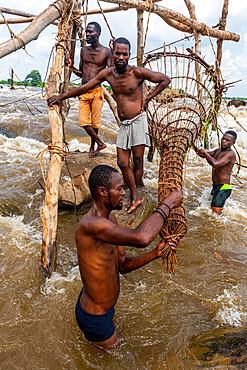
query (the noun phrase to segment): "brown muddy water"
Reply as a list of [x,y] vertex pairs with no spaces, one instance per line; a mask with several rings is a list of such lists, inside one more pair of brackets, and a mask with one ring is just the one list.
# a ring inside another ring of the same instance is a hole
[[[175,275],[168,274],[161,266],[161,261],[157,260],[139,270],[121,277],[121,290],[116,309],[114,322],[122,342],[117,349],[110,351],[99,350],[86,341],[77,326],[74,315],[74,309],[78,294],[81,288],[74,237],[76,226],[76,218],[73,210],[59,210],[58,231],[63,243],[58,238],[58,262],[56,271],[50,279],[44,280],[39,271],[41,251],[42,227],[40,212],[45,197],[37,182],[41,173],[37,153],[44,149],[50,141],[51,132],[49,126],[46,103],[38,89],[19,89],[12,92],[5,86],[0,92],[1,111],[0,116],[1,128],[13,133],[17,136],[9,137],[0,133],[0,186],[1,190],[0,207],[0,246],[1,260],[0,264],[1,284],[1,369],[187,369],[193,367],[188,358],[186,349],[192,336],[218,328],[242,327],[247,324],[247,243],[246,238],[247,222],[247,170],[242,168],[239,175],[240,182],[232,177],[233,191],[227,202],[222,216],[213,215],[210,210],[211,169],[205,160],[198,158],[192,152],[188,154],[185,166],[184,194],[188,223],[188,233],[180,242],[177,253],[179,265],[175,267]],[[89,141],[78,124],[78,100],[73,98],[69,116],[65,126],[66,138],[72,150],[88,150]],[[218,121],[222,130],[234,129],[238,132],[237,148],[242,158],[242,164],[247,166],[247,135],[223,108]],[[103,122],[100,134],[108,144],[106,151],[115,153],[117,127],[106,104],[103,109]],[[145,161],[144,183],[147,188],[157,184],[158,170],[158,159],[152,164]],[[230,108],[241,124],[246,128],[247,108]],[[149,192],[155,204],[157,200],[157,187],[153,187]],[[127,247],[128,254],[134,256],[142,251]],[[213,132],[209,143],[212,148],[218,144]],[[84,208],[79,210],[80,217],[88,210]],[[15,101],[27,97],[28,108],[23,101]],[[214,252],[231,262],[217,257]],[[149,247],[155,248],[157,241]]]

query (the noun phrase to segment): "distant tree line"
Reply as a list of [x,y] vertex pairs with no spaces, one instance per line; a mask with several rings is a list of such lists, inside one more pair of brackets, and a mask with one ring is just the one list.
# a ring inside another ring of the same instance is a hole
[[[42,81],[40,72],[37,70],[33,70],[25,77],[24,81],[14,81],[14,84],[20,86],[20,85],[31,86],[42,86]],[[6,79],[8,80],[2,80],[1,79],[0,84],[6,84],[11,85],[11,78]]]
[[[21,86],[25,85],[26,86],[33,86],[42,87],[43,84],[40,72],[37,70],[33,70],[25,77],[24,81],[13,81],[14,85]],[[6,84],[11,85],[11,78],[6,79],[8,80],[0,80],[0,84]],[[80,83],[70,83],[70,85],[73,85],[78,86],[82,84]]]

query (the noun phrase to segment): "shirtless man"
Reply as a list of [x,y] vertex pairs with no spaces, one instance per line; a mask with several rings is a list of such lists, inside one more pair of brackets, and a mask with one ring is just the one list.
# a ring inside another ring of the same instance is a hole
[[[79,70],[72,66],[72,61],[69,59],[68,67],[78,76],[82,78],[82,84],[84,84],[91,80],[103,69],[111,66],[111,53],[110,49],[103,46],[99,43],[99,37],[101,33],[101,26],[96,22],[89,22],[86,28],[86,41],[89,46],[85,46],[81,48]],[[79,96],[80,103],[79,104],[79,123],[81,127],[83,127],[91,138],[91,144],[89,153],[89,157],[95,157],[102,149],[106,148],[106,144],[102,142],[98,136],[98,131],[101,126],[101,115],[104,99],[101,83],[98,83],[95,87],[86,93]],[[94,151],[95,142],[98,146]],[[91,120],[90,117],[90,112],[91,114]]]
[[[116,169],[105,165],[99,165],[92,170],[89,179],[89,186],[92,197],[92,205],[90,210],[79,222],[75,236],[77,248],[79,265],[83,288],[79,295],[75,310],[77,322],[88,341],[101,348],[109,348],[118,344],[118,336],[112,321],[115,311],[114,307],[117,301],[120,289],[119,272],[124,274],[137,269],[162,256],[162,246],[161,242],[155,249],[137,257],[126,257],[124,246],[130,246],[138,248],[146,248],[159,232],[165,222],[171,208],[178,206],[183,202],[182,192],[178,191],[172,192],[150,217],[144,221],[135,229],[123,226],[118,226],[115,216],[111,214],[111,210],[121,210],[125,192],[122,177]],[[173,239],[168,243],[176,252],[177,240]]]
[[193,146],[197,154],[201,157],[206,159],[208,163],[212,166],[212,176],[213,188],[211,194],[213,197],[211,204],[211,207],[214,213],[220,214],[224,206],[226,199],[230,196],[232,189],[230,183],[230,179],[233,167],[235,163],[236,158],[236,154],[230,147],[236,142],[237,135],[234,131],[230,130],[223,135],[221,142],[221,147],[207,153],[204,149],[200,149],[193,145]]
[[[143,172],[143,159],[145,146],[150,146],[150,139],[148,133],[148,125],[145,110],[147,109],[149,101],[157,95],[170,84],[170,78],[164,74],[148,70],[150,69],[136,67],[128,65],[130,54],[130,44],[128,40],[122,37],[115,40],[113,44],[113,60],[115,67],[104,69],[95,77],[86,84],[72,90],[67,93],[52,97],[48,99],[48,105],[58,104],[65,99],[82,94],[98,85],[104,81],[106,81],[111,85],[117,105],[118,113],[121,123],[117,139],[117,159],[125,180],[130,190],[130,197],[127,208],[128,213],[133,212],[143,200],[138,191],[138,187],[141,181]],[[147,80],[157,84],[153,90],[149,92],[148,96],[143,100],[143,82]],[[133,154],[134,170],[131,169],[129,162],[131,151]]]

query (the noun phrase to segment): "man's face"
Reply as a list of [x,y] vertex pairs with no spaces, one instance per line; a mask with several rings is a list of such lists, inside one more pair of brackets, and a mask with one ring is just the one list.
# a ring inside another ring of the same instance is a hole
[[87,44],[92,44],[99,40],[99,34],[96,29],[94,25],[88,25],[86,28],[86,32],[85,30],[86,36],[86,40]]
[[235,143],[235,139],[234,138],[231,134],[225,133],[222,138],[221,141],[221,149],[225,150],[229,148]]
[[129,46],[125,44],[123,44],[117,43],[116,45],[115,43],[115,48],[113,54],[113,60],[116,67],[116,68],[121,70],[125,69],[128,64],[129,59],[130,57]]
[[124,186],[122,178],[120,174],[116,172],[112,172],[112,180],[111,187],[108,191],[108,202],[107,206],[110,211],[115,210],[122,210],[123,200],[126,194],[125,189],[124,191]]

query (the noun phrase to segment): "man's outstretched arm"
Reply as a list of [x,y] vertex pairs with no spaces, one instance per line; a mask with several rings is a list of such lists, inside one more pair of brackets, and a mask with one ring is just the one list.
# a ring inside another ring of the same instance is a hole
[[100,71],[97,76],[92,79],[88,82],[63,94],[57,95],[55,95],[47,99],[47,102],[48,106],[59,104],[64,100],[69,98],[78,96],[84,94],[98,85],[105,81],[107,74],[107,69],[103,69],[105,70]]
[[90,228],[87,232],[96,240],[100,240],[113,245],[131,246],[139,248],[146,248],[159,232],[163,225],[165,220],[169,213],[169,209],[175,207],[179,206],[183,200],[183,196],[181,191],[174,191],[165,198],[165,203],[159,204],[159,210],[155,212],[140,224],[136,229],[132,229],[126,226],[119,226],[115,224],[111,221],[104,218],[95,218],[94,223],[90,227]]
[[[120,273],[124,274],[135,270],[138,269],[143,266],[156,259],[162,257],[162,249],[165,245],[165,241],[159,244],[156,248],[149,252],[137,257],[127,257],[125,252],[125,248],[122,246],[118,246],[118,268]],[[176,248],[179,240],[173,239],[168,243],[172,249],[176,252]]]

